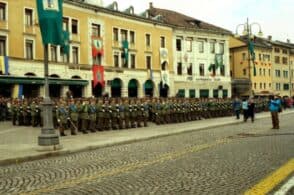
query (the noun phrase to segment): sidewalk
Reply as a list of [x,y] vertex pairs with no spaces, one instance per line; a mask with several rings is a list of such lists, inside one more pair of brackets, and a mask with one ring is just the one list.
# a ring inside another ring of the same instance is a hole
[[[122,144],[159,137],[178,134],[185,132],[202,130],[210,128],[214,128],[226,125],[242,123],[242,120],[236,120],[235,117],[224,117],[222,118],[217,118],[183,123],[175,124],[171,124],[158,126],[152,123],[149,123],[149,127],[123,130],[107,131],[85,134],[80,134],[76,136],[72,136],[60,137],[60,142],[63,148],[62,150],[41,152],[37,151],[38,146],[37,142],[38,136],[42,130],[40,128],[24,127],[18,127],[12,126],[10,122],[0,123],[0,165],[5,165],[49,157],[84,151],[115,145]],[[260,113],[255,115],[258,121],[258,119],[270,117],[270,113]],[[284,111],[280,114],[282,115],[294,113],[294,109]]]

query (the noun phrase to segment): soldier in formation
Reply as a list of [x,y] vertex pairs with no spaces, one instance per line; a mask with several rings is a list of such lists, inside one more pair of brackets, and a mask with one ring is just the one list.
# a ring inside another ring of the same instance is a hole
[[[233,116],[232,99],[216,99],[178,98],[173,98],[107,98],[63,99],[53,99],[53,123],[55,128],[60,130],[62,136],[66,135],[65,131],[69,129],[72,135],[76,135],[78,131],[84,133],[108,130],[112,130],[132,128],[139,128],[144,126],[148,126],[148,122],[153,122],[159,125],[174,123],[179,123],[217,117]],[[35,127],[42,126],[42,114],[41,97],[34,99],[20,99],[10,100],[10,106],[7,105],[7,99],[3,106],[4,99],[0,99],[1,109],[7,106],[10,113],[13,125],[30,125]],[[256,112],[261,112],[267,109],[267,99],[256,99]]]

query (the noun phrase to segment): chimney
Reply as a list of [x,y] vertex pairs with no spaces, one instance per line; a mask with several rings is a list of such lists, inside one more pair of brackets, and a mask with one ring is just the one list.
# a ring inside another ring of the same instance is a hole
[[153,2],[149,2],[149,9],[152,9],[153,7]]
[[287,43],[291,43],[290,39],[287,39]]
[[269,42],[270,41],[272,40],[272,36],[270,34],[268,37]]

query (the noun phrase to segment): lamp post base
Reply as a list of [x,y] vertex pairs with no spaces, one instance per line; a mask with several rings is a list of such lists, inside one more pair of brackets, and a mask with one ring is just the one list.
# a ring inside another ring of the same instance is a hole
[[[38,145],[41,146],[50,146],[59,145],[59,136],[56,134],[42,134],[38,136]],[[52,131],[54,131],[53,129]]]
[[52,103],[49,97],[45,97],[44,100],[43,105],[42,103],[43,110],[42,115],[43,113],[43,119],[44,125],[42,129],[41,128],[41,133],[38,137],[38,145],[41,146],[52,146],[59,145],[59,136],[56,132],[53,126],[52,107]]

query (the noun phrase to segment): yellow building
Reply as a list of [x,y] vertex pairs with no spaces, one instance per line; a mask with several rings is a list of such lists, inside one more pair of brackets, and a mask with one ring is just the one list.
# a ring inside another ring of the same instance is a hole
[[241,96],[260,95],[265,95],[273,93],[272,86],[272,67],[273,65],[271,59],[272,53],[272,49],[271,45],[265,40],[261,38],[255,37],[254,40],[254,44],[255,60],[249,59],[248,44],[248,39],[244,37],[236,38],[231,36],[230,41],[230,59],[232,82],[232,90],[233,95]]
[[[172,29],[155,18],[150,18],[147,13],[139,16],[134,13],[133,6],[124,11],[119,11],[116,2],[107,8],[91,3],[97,1],[74,1],[64,0],[63,9],[63,28],[70,32],[70,51],[68,56],[63,53],[59,46],[49,45],[49,60],[50,90],[51,96],[64,96],[69,89],[75,97],[84,96],[88,97],[92,95],[99,96],[103,93],[107,93],[112,96],[134,97],[151,96],[167,96],[171,94],[173,89],[173,67],[167,65],[173,63],[172,48]],[[44,74],[43,61],[43,47],[39,28],[35,1],[0,0],[0,56],[8,56],[9,74],[2,71],[0,78],[0,94],[11,97],[13,89],[18,89],[22,86],[24,97],[44,96],[43,79]],[[93,72],[92,70],[93,64],[98,65],[99,71],[102,75],[96,87],[92,89]],[[101,44],[97,55],[93,55],[93,42]],[[169,82],[162,83],[163,74]],[[166,61],[167,66],[162,68],[161,64]]]
[[[291,53],[291,48],[293,48],[293,44],[292,46],[288,43],[283,42],[279,41],[271,41],[271,43],[273,47],[272,51],[273,59],[273,88],[276,93],[283,97],[286,96],[292,96],[292,84],[293,84],[291,72],[291,57],[290,59]],[[271,37],[268,38],[271,39]]]
[[[271,35],[267,38],[254,37],[254,44],[255,58],[254,62],[248,59],[248,54],[247,39],[243,37],[239,38],[231,37],[230,46],[230,58],[233,81],[233,93],[244,96],[249,95],[251,90],[255,96],[260,96],[273,94],[277,94],[283,97],[286,96],[293,96],[294,85],[293,78],[294,45],[289,42],[273,41]],[[255,64],[256,76],[254,76],[254,68],[253,63]],[[248,71],[249,67],[251,68],[250,76]],[[250,83],[251,80],[251,87]]]
[[290,73],[291,87],[290,96],[293,97],[294,95],[294,44],[291,44],[290,57]]

